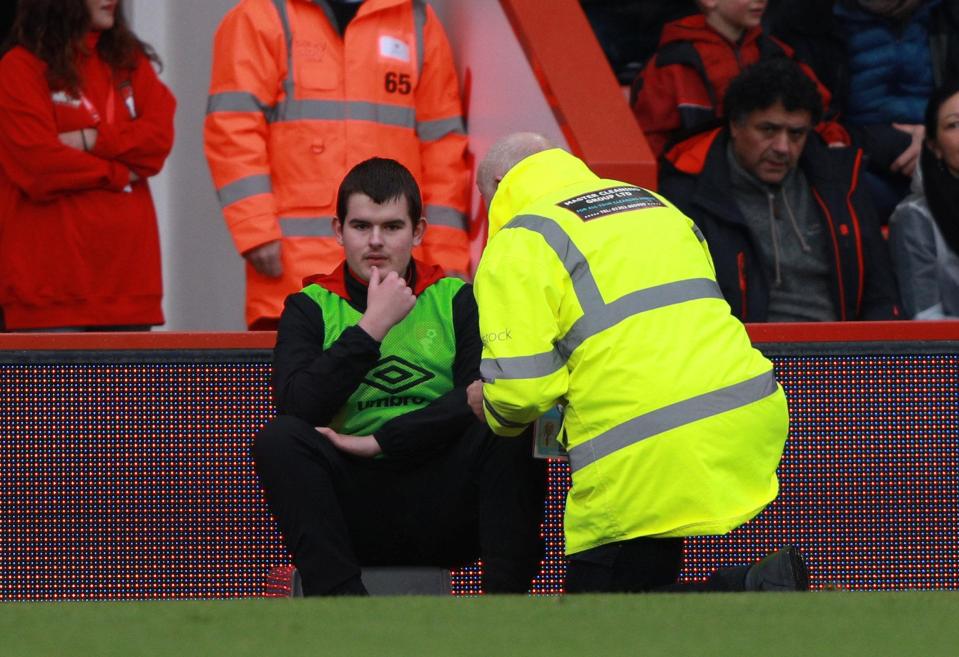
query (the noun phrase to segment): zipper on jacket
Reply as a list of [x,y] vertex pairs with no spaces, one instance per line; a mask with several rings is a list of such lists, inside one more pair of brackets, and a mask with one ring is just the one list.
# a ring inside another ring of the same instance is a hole
[[845,294],[843,282],[843,275],[840,257],[840,251],[834,222],[827,206],[818,191],[813,187],[811,187],[814,197],[822,210],[826,218],[834,249],[834,254],[836,269],[835,273],[838,286],[839,298],[839,311],[841,321],[847,321],[846,311]]
[[747,319],[747,285],[745,267],[745,253],[741,250],[737,255],[737,264],[739,284],[741,295],[741,318],[744,323]]
[[852,201],[852,197],[858,187],[859,175],[863,154],[860,149],[856,155],[850,188],[847,194],[846,199],[847,206],[855,235],[855,240],[858,269],[858,284],[856,308],[856,316],[859,317],[862,311],[862,302],[864,291],[865,266],[862,245],[860,226],[858,216]]

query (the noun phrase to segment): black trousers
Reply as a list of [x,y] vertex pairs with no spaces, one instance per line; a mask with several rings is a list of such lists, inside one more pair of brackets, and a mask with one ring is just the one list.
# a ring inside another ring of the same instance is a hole
[[624,592],[651,592],[742,591],[748,566],[740,566],[718,570],[705,582],[676,582],[683,565],[683,538],[655,538],[641,537],[596,547],[570,556],[565,590],[570,593]]
[[257,433],[254,445],[255,464],[265,495],[301,577],[305,595],[324,595],[359,575],[361,566],[423,566],[460,567],[482,557],[484,564],[484,590],[491,592],[527,592],[544,553],[540,530],[546,487],[545,462],[532,459],[529,438],[499,438],[478,422],[440,456],[414,463],[352,457],[339,451],[309,424],[292,416],[278,416]]

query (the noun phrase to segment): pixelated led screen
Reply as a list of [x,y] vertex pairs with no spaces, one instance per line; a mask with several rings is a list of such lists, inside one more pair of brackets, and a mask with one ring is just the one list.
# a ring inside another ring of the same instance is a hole
[[[249,452],[253,434],[273,413],[269,396],[269,352],[88,352],[0,353],[0,600],[105,599],[258,596],[278,593],[267,584],[270,571],[290,563],[258,488]],[[749,562],[786,542],[799,545],[808,558],[813,586],[852,589],[959,588],[959,437],[957,433],[957,356],[951,342],[941,353],[840,354],[810,355],[788,350],[772,357],[790,401],[792,428],[781,470],[782,494],[760,517],[726,537],[689,539],[683,578],[704,579],[714,568]],[[565,573],[560,526],[568,472],[564,463],[552,462],[544,525],[547,549],[534,593],[561,592]],[[453,593],[479,593],[481,566],[474,565],[453,573]]]

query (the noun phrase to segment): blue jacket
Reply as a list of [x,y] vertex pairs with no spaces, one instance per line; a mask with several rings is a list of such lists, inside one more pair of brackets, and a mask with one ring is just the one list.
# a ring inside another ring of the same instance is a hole
[[921,125],[927,100],[934,87],[934,79],[930,38],[930,17],[942,0],[929,0],[904,23],[898,23],[840,2],[835,5],[834,11],[841,34],[845,35],[850,77],[845,119],[852,124],[864,125],[895,122]]

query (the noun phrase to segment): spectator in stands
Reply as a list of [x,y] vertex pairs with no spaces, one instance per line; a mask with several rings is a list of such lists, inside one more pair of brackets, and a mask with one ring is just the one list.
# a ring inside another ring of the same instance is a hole
[[917,162],[921,145],[923,109],[933,89],[934,77],[930,39],[930,22],[933,9],[941,0],[842,0],[833,6],[840,32],[846,36],[848,62],[850,70],[849,93],[845,109],[846,121],[861,125],[882,123],[899,124],[917,135],[911,159],[899,168],[910,175]]
[[859,149],[829,148],[812,130],[823,107],[815,85],[795,63],[782,58],[756,63],[730,84],[725,100],[727,126],[689,139],[668,152],[660,177],[660,191],[696,222],[711,248],[719,284],[734,313],[744,321],[815,321],[895,319],[898,315],[897,297],[887,250],[870,199],[858,183],[862,157]]
[[863,179],[868,186],[882,222],[887,220],[892,210],[908,191],[909,179],[915,169],[923,140],[923,109],[934,85],[959,74],[959,0],[818,0],[813,2],[784,2],[773,10],[771,30],[796,48],[799,57],[811,65],[833,93],[833,103],[856,145],[863,147],[868,167]]
[[925,112],[925,133],[927,137],[920,164],[913,178],[913,193],[897,207],[890,221],[890,240],[893,259],[906,316],[916,319],[934,319],[959,318],[959,82],[954,80],[941,87],[932,95]]
[[[731,80],[745,67],[760,60],[775,57],[793,57],[792,49],[782,42],[765,34],[760,24],[766,5],[766,0],[698,0],[702,13],[665,24],[657,53],[647,64],[635,82],[633,110],[654,152],[658,157],[669,143],[718,125],[723,109],[721,101]],[[830,144],[848,145],[849,137],[841,126],[830,121],[816,127]],[[830,94],[819,83],[811,69],[804,67],[804,71],[818,86],[825,107],[829,106]]]
[[489,240],[475,277],[482,335],[506,336],[483,342],[482,376],[467,389],[471,408],[500,436],[515,436],[556,403],[566,406],[561,440],[568,451],[573,482],[566,503],[564,528],[570,563],[566,587],[569,592],[674,590],[800,590],[807,587],[806,567],[792,545],[753,565],[720,570],[704,584],[677,586],[685,536],[726,533],[758,514],[778,493],[776,471],[788,430],[787,400],[775,379],[771,363],[753,348],[741,323],[732,317],[715,281],[710,255],[692,221],[656,194],[625,183],[600,179],[580,160],[535,134],[518,133],[495,143],[480,166],[476,180],[489,209]]
[[172,146],[175,98],[158,78],[152,65],[160,63],[151,47],[137,39],[126,24],[123,2],[96,0],[20,0],[13,33],[15,46],[0,59],[0,270],[0,301],[8,330],[69,329],[77,330],[136,329],[163,323],[160,251],[156,218],[147,178],[159,172]]
[[341,256],[331,228],[336,186],[351,166],[372,156],[394,157],[412,171],[422,185],[431,230],[424,240],[422,257],[443,267],[449,273],[465,276],[469,270],[467,215],[469,175],[465,154],[467,146],[457,79],[447,37],[431,6],[418,0],[334,0],[325,3],[302,0],[242,0],[224,18],[215,36],[212,77],[205,129],[205,151],[219,199],[236,247],[247,262],[246,322],[251,329],[275,329],[284,297],[297,289],[305,275],[334,269]]
[[472,288],[457,277],[444,277],[441,268],[410,258],[426,231],[419,189],[410,172],[393,160],[374,158],[353,167],[339,188],[333,231],[346,257],[332,273],[307,278],[303,291],[289,296],[280,320],[274,357],[273,393],[280,414],[257,434],[254,450],[257,471],[308,595],[365,595],[359,566],[394,565],[462,566],[482,555],[486,592],[527,592],[543,552],[538,531],[545,491],[544,462],[532,460],[530,441],[500,441],[475,419],[466,401],[466,386],[478,377],[481,345]]

